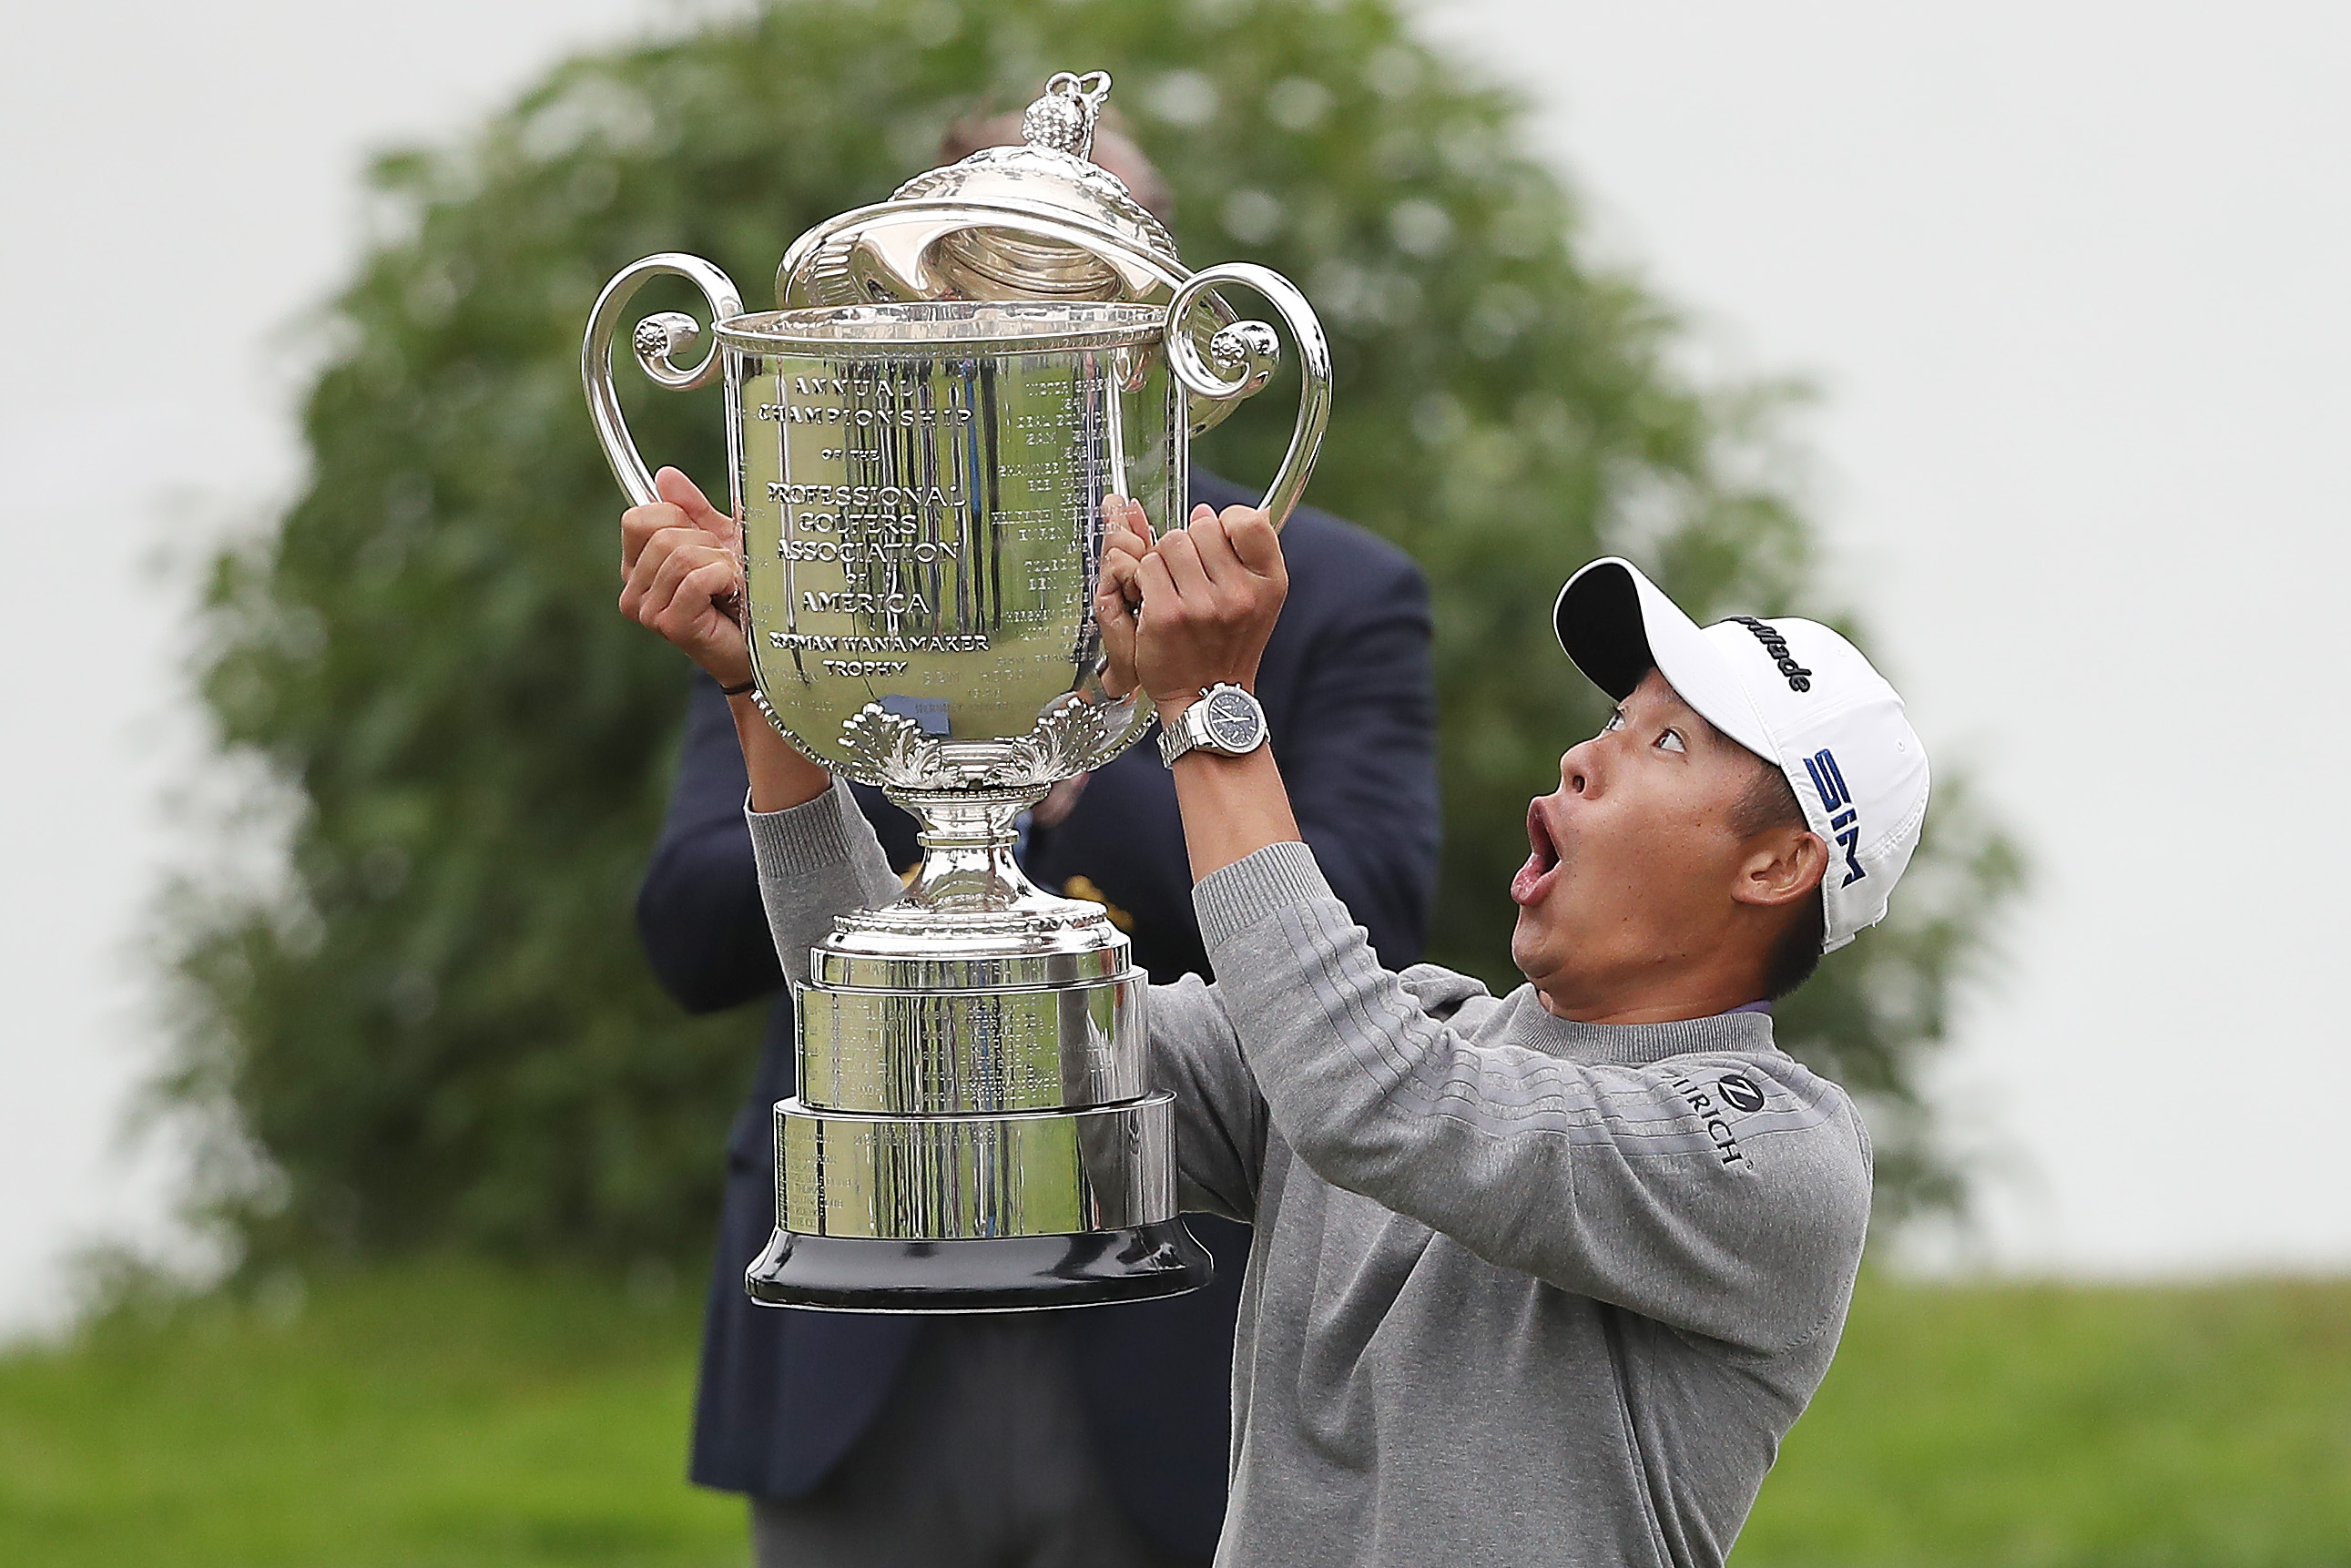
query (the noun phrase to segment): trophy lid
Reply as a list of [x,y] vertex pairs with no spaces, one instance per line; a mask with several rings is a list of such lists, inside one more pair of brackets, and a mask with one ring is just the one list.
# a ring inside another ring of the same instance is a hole
[[[1184,272],[1172,236],[1115,175],[1089,158],[1098,119],[1112,85],[1108,72],[1057,73],[1023,116],[1023,145],[987,148],[909,180],[886,201],[822,225],[792,247],[778,272],[778,304],[782,308],[936,300],[1057,299],[1138,303],[1163,302]],[[1056,220],[1049,233],[1018,222],[1020,214]],[[991,210],[1013,221],[988,223]]]

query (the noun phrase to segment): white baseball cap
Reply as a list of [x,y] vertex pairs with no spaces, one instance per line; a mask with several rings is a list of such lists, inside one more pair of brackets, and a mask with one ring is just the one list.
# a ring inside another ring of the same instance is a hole
[[1809,619],[1738,616],[1702,629],[1627,560],[1610,557],[1585,565],[1562,588],[1553,616],[1562,645],[1582,672],[1619,702],[1655,667],[1686,704],[1722,732],[1783,771],[1813,831],[1830,847],[1831,862],[1823,883],[1825,954],[1885,917],[1889,895],[1917,847],[1929,796],[1929,762],[1898,695],[1844,636]]

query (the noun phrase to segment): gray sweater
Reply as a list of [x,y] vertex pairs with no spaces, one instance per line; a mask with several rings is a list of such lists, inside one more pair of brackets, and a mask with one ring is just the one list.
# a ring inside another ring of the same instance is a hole
[[[1200,883],[1195,899],[1218,982],[1154,987],[1146,1010],[1158,1086],[1174,1092],[1184,1205],[1255,1225],[1236,1344],[1231,1502],[1217,1563],[1277,1568],[1507,1568],[1721,1564],[1785,1434],[1827,1370],[1845,1314],[1866,1228],[1871,1152],[1844,1092],[1774,1049],[1770,1017],[1748,1012],[1655,1026],[1586,1026],[1552,1018],[1526,986],[1497,999],[1477,981],[1431,966],[1385,972],[1301,843],[1270,847]],[[764,896],[787,976],[805,978],[809,950],[839,911],[890,894],[897,881],[844,789],[804,807],[750,818]]]

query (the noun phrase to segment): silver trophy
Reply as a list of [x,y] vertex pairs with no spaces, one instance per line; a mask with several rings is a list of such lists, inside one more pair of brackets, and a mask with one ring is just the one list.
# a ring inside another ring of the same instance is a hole
[[839,918],[796,990],[799,1094],[775,1105],[778,1228],[746,1276],[753,1298],[775,1305],[873,1311],[1008,1311],[1148,1299],[1205,1285],[1211,1263],[1177,1218],[1170,1095],[1154,1092],[1144,1060],[1146,980],[1101,905],[1050,895],[1016,863],[1017,820],[1055,783],[1111,761],[1150,727],[1148,699],[1107,692],[1093,603],[1108,497],[1138,501],[1156,528],[1185,521],[1187,441],[1264,385],[1279,357],[1272,328],[1235,318],[1213,289],[1239,284],[1274,305],[1302,356],[1301,412],[1265,505],[1279,525],[1302,491],[1327,421],[1330,360],[1315,313],[1288,280],[1251,264],[1187,271],[1164,228],[1087,154],[1109,78],[1058,75],[1024,118],[1025,146],[987,149],[804,234],[778,267],[776,311],[747,314],[723,271],[689,255],[654,255],[621,271],[598,298],[582,349],[587,402],[617,479],[633,503],[657,498],[624,425],[612,382],[610,345],[628,299],[651,277],[683,276],[705,294],[716,343],[694,365],[680,363],[702,334],[692,317],[663,312],[636,323],[633,356],[656,384],[683,391],[719,378],[726,402],[732,499],[746,549],[745,616],[761,710],[796,747],[842,777],[880,787],[920,822],[925,858],[898,903]]

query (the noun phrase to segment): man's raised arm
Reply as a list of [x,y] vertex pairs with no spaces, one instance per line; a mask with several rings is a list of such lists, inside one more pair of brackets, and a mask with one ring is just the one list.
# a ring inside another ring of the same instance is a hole
[[840,913],[894,900],[901,887],[848,791],[777,734],[750,696],[751,672],[744,632],[726,605],[740,597],[741,571],[737,527],[679,471],[664,467],[655,479],[663,502],[631,508],[622,516],[622,613],[663,635],[695,660],[728,694],[727,702],[748,785],[747,808],[760,888],[785,979],[805,979],[810,948]]
[[[1544,1014],[1527,990],[1498,1004],[1465,978],[1432,969],[1385,972],[1301,846],[1274,846],[1207,879],[1196,890],[1217,988],[1275,1127],[1317,1176],[1442,1232],[1489,1261],[1751,1352],[1774,1354],[1835,1322],[1859,1260],[1870,1201],[1870,1153],[1857,1116],[1843,1092],[1764,1043],[1761,1019],[1740,1015],[1643,1026],[1574,1025]],[[1473,1030],[1452,1016],[1473,996],[1489,1010]],[[1531,1043],[1546,1034],[1572,1047],[1555,1055]]]

